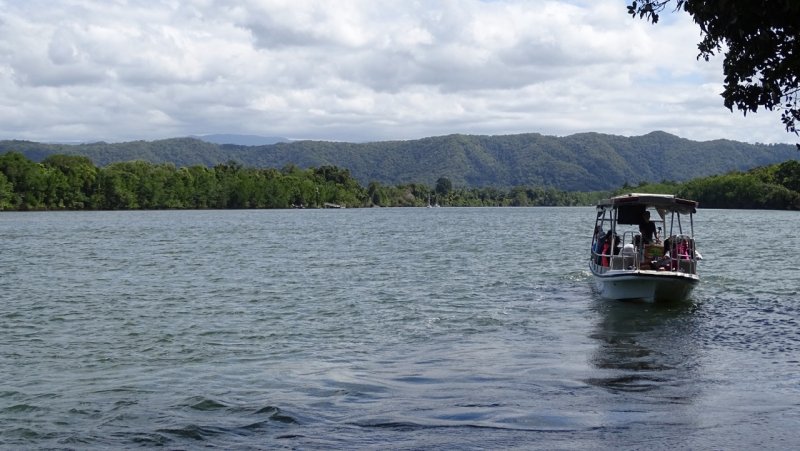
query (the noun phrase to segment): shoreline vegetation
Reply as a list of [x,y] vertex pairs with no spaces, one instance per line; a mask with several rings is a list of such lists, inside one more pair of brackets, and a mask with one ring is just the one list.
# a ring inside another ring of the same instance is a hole
[[98,168],[88,157],[71,155],[50,155],[40,163],[29,160],[21,153],[13,151],[0,155],[0,211],[108,210],[211,209],[272,209],[340,207],[353,208],[384,207],[424,207],[430,205],[454,207],[501,206],[589,206],[608,196],[630,191],[667,193],[699,201],[701,208],[722,208],[800,210],[800,161],[792,160],[743,172],[735,172],[681,182],[639,183],[636,187],[625,183],[621,188],[611,191],[579,192],[563,191],[547,187],[457,187],[446,177],[439,178],[434,187],[415,183],[387,186],[374,181],[363,187],[344,167],[328,166],[304,169],[290,164],[280,169],[245,167],[233,161],[211,167],[201,166],[180,167],[167,163],[156,164],[140,160],[114,163]]

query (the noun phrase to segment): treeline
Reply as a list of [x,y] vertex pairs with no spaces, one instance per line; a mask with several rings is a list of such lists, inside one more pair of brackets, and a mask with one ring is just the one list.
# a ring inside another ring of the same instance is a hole
[[680,197],[699,201],[701,208],[764,209],[787,210],[800,210],[800,161],[792,160],[783,163],[756,168],[746,172],[735,171],[722,175],[694,179],[684,183],[670,182],[663,182],[656,184],[641,184],[635,187],[625,185],[615,193],[635,191],[639,192],[675,194]]
[[[103,167],[96,167],[88,157],[73,155],[49,155],[41,163],[33,162],[17,151],[0,155],[0,210],[120,210],[143,209],[220,209],[321,208],[327,206],[364,207],[397,207],[434,205],[449,206],[559,206],[590,205],[614,192],[568,192],[544,187],[484,188],[456,188],[450,179],[441,176],[433,187],[423,184],[404,184],[389,186],[373,181],[364,187],[345,169],[330,165],[305,169],[292,165],[277,169],[250,168],[231,162],[208,167],[200,165],[179,168],[170,163],[151,163],[144,161],[116,162]],[[783,163],[740,172],[695,179],[683,183],[666,181],[655,184],[623,185],[616,193],[635,191],[669,193],[699,201],[702,208],[728,208],[800,210],[800,162],[791,160]]]
[[222,209],[317,208],[328,206],[363,207],[425,206],[429,203],[445,206],[500,206],[587,205],[600,196],[583,193],[570,193],[544,188],[516,188],[509,190],[489,188],[454,188],[448,178],[440,178],[434,188],[421,184],[386,186],[373,181],[365,188],[345,169],[332,166],[304,169],[289,165],[280,170],[248,168],[233,162],[208,167],[199,165],[179,168],[170,163],[151,163],[143,161],[118,162],[97,168],[88,157],[73,155],[50,155],[37,164],[16,151],[0,155],[0,210],[120,210],[143,209]]

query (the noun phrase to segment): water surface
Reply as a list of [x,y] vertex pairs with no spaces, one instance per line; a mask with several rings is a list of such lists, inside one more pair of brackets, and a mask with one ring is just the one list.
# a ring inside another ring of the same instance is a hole
[[626,448],[731,449],[796,447],[800,412],[799,243],[790,233],[799,218],[797,213],[701,209],[695,222],[702,280],[690,302],[651,305],[603,301],[594,294],[586,263],[594,212],[591,208],[408,209],[345,210],[0,213],[0,446],[7,448],[189,448],[532,449],[613,449]]

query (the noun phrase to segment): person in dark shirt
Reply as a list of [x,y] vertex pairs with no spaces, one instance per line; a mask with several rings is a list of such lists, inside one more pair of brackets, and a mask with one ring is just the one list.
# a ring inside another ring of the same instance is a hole
[[654,242],[659,242],[660,240],[658,233],[656,229],[656,225],[650,219],[650,212],[646,210],[643,214],[642,221],[639,226],[639,230],[642,236],[643,244],[651,244]]

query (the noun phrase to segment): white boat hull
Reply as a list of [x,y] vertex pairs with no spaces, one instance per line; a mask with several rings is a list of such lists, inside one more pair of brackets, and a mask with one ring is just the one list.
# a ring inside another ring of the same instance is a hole
[[680,301],[688,299],[699,280],[698,275],[672,271],[627,270],[615,271],[597,272],[592,268],[596,288],[601,296],[608,299],[623,300],[640,300],[649,302],[670,301]]

